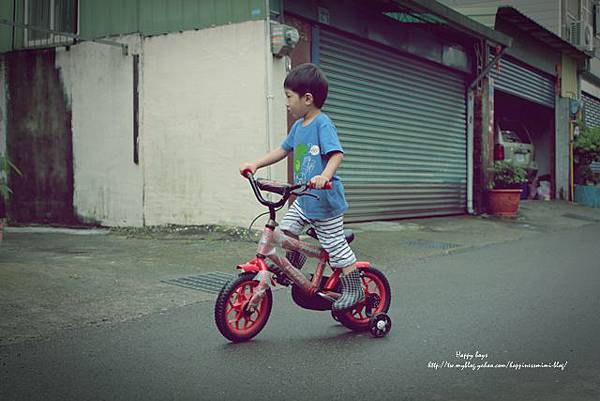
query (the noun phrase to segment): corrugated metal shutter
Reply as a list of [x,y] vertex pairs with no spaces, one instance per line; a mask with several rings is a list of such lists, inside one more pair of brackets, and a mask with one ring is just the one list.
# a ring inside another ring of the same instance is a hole
[[345,221],[362,221],[465,213],[466,206],[466,112],[465,83],[461,74],[331,32],[321,29],[319,63],[329,79],[329,96],[324,110],[336,124],[346,156],[339,171],[344,183],[350,207],[345,217]]
[[582,98],[584,107],[584,111],[585,121],[586,125],[590,127],[595,127],[600,126],[600,99],[593,96],[582,91]]
[[[505,56],[501,60],[499,73],[495,66],[491,71],[491,75],[494,80],[494,88],[502,91],[542,105],[554,108],[555,104],[555,83],[553,77],[546,75],[541,72],[535,71],[522,65],[517,61]],[[494,57],[490,56],[490,60]]]

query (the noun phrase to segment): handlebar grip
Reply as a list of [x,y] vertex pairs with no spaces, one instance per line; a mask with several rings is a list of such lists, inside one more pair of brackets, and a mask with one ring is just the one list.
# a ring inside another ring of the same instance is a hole
[[[329,190],[333,188],[331,181],[328,181],[323,188],[320,189],[324,190]],[[309,182],[307,186],[308,188],[313,189],[315,188],[311,181]]]
[[242,177],[249,178],[249,176],[253,175],[252,170],[250,169],[246,169],[241,172]]

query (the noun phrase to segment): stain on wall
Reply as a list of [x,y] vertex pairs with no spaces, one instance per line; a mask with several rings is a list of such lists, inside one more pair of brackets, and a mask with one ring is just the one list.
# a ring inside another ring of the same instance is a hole
[[55,224],[68,225],[77,223],[73,210],[73,170],[71,113],[58,72],[55,67],[55,50],[51,49],[40,51],[21,51],[9,53],[6,57],[8,89],[7,151],[12,161],[23,172],[22,177],[12,172],[9,179],[13,193],[8,206],[8,213],[10,222],[20,224]]

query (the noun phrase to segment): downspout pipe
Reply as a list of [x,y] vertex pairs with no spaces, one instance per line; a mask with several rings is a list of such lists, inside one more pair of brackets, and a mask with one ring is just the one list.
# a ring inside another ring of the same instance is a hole
[[473,139],[474,135],[474,98],[475,100],[474,90],[468,90],[467,95],[467,213],[471,215],[475,214],[473,203],[473,178],[474,174],[473,169],[473,159],[474,143]]
[[[273,63],[271,51],[271,31],[270,4],[270,0],[264,0],[265,14],[265,84],[266,106],[266,151],[269,152],[272,150],[272,145],[274,142],[272,137],[273,133],[273,102],[274,98],[273,91]],[[267,169],[268,178],[272,180],[272,166]]]

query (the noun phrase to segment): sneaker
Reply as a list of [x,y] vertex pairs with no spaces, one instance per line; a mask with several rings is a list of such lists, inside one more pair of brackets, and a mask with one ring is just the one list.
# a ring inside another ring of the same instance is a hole
[[358,270],[354,270],[347,275],[343,275],[341,278],[342,286],[342,296],[334,302],[332,306],[332,311],[339,311],[348,309],[365,300],[364,290],[362,286],[360,274]]

